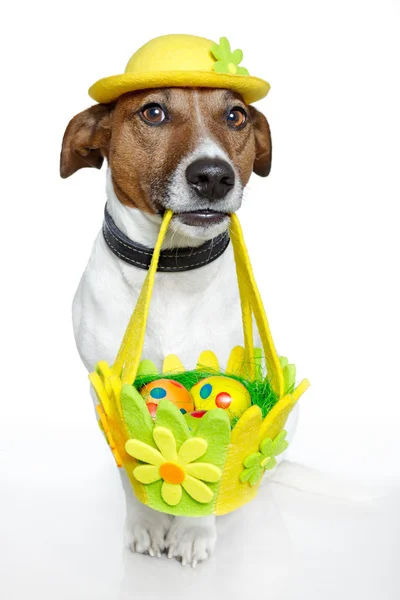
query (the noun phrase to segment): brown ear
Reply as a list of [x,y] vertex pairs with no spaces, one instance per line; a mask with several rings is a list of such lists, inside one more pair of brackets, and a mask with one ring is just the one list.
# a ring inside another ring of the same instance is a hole
[[111,134],[111,117],[113,105],[105,104],[97,104],[78,114],[71,120],[66,129],[63,139],[60,160],[60,174],[62,178],[67,178],[78,170],[85,167],[94,167],[100,169],[103,163],[104,157],[108,157],[108,151]]
[[255,136],[255,143],[256,153],[254,163],[253,170],[258,176],[266,177],[270,173],[272,154],[272,145],[269,125],[264,115],[252,106],[249,107]]

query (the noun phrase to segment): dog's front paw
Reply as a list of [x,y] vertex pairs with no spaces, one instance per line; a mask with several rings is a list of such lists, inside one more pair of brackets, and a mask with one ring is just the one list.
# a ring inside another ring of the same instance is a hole
[[149,515],[137,514],[139,515],[127,519],[126,525],[125,538],[126,546],[133,552],[160,557],[166,547],[165,540],[166,536],[171,524],[171,520],[168,515],[151,511]]
[[168,549],[168,558],[176,558],[181,560],[183,566],[190,564],[195,568],[198,563],[208,559],[215,547],[217,536],[215,522],[215,516],[196,518],[177,517],[171,526],[167,535],[166,542],[166,546]]

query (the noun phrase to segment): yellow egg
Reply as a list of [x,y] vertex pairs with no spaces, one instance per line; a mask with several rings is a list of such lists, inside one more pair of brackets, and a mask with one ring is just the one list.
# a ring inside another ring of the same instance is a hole
[[239,417],[245,410],[251,406],[251,398],[249,392],[243,384],[233,378],[222,376],[212,376],[202,380],[191,388],[191,392],[196,410],[210,410],[214,408],[222,408],[226,410],[230,418],[235,417]]

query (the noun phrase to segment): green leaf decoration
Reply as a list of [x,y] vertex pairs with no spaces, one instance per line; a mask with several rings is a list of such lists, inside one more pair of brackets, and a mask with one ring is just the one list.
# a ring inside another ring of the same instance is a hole
[[249,479],[249,484],[252,486],[256,485],[261,479],[263,475],[263,469],[257,469],[259,470],[255,470],[251,475]]
[[208,444],[208,449],[200,461],[209,462],[223,468],[225,464],[227,450],[230,443],[231,432],[230,421],[229,417],[225,410],[217,408],[209,411],[200,419],[200,423],[195,433],[196,437],[201,437],[207,440]]
[[211,47],[211,52],[216,60],[219,61],[223,61],[224,59],[224,54],[222,48],[217,44],[213,44]]
[[154,425],[151,417],[144,400],[134,386],[127,384],[122,386],[121,395],[121,403],[125,422],[130,436],[146,443],[154,447],[155,445],[152,434]]
[[260,459],[262,459],[262,454],[259,452],[253,454],[248,456],[243,463],[246,468],[249,469],[256,466],[260,464]]
[[246,68],[239,66],[237,68],[237,74],[240,75],[244,76],[248,76],[249,74],[248,70]]
[[232,53],[232,62],[234,62],[234,64],[239,65],[239,64],[243,59],[243,52],[241,49],[237,49],[233,52]]
[[290,393],[294,390],[296,377],[296,368],[294,364],[289,364],[287,357],[279,357],[280,365],[282,369],[283,373],[284,381],[284,393]]
[[240,476],[240,480],[243,484],[244,483],[248,482],[253,473],[252,469],[246,468],[248,469],[243,470]]
[[229,73],[228,67],[227,67],[225,62],[216,62],[213,67],[215,72],[223,74]]
[[284,452],[287,448],[289,444],[288,443],[285,438],[286,438],[287,433],[284,429],[275,439],[273,443],[272,456],[276,456]]
[[288,358],[283,356],[280,356],[279,359],[280,365],[282,368],[283,369],[287,364],[288,366]]
[[186,422],[189,428],[190,432],[192,436],[195,436],[196,432],[201,420],[197,418],[192,416],[190,413],[186,413],[184,416]]
[[143,376],[153,375],[157,375],[160,373],[159,372],[155,364],[151,360],[147,359],[143,359],[140,363],[138,369],[136,377]]
[[247,483],[251,486],[256,485],[261,479],[266,470],[271,470],[278,464],[275,457],[285,451],[288,446],[286,439],[287,432],[283,430],[276,436],[274,440],[267,438],[262,441],[260,445],[260,452],[254,453],[245,458],[243,463],[244,469],[239,478],[242,483]]
[[213,67],[215,72],[225,74],[248,76],[249,74],[248,70],[243,67],[239,66],[240,63],[243,59],[243,53],[241,49],[237,49],[232,52],[230,44],[226,37],[221,37],[219,45],[217,44],[213,44],[210,50],[216,60]]
[[271,439],[267,438],[265,439],[264,439],[260,446],[260,451],[264,458],[268,456],[273,456],[274,454],[274,443]]
[[266,470],[272,470],[277,464],[277,462],[275,458],[273,457],[271,457],[269,461],[267,463],[263,468]]
[[183,414],[180,411],[172,402],[166,399],[161,399],[157,408],[155,425],[165,427],[171,430],[177,443],[177,449],[179,450],[180,446],[190,437],[190,433],[189,428]]

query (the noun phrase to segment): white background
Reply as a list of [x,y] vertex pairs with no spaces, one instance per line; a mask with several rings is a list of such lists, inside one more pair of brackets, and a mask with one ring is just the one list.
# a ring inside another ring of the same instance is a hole
[[[121,72],[131,54],[150,38],[167,33],[191,33],[217,40],[223,34],[244,51],[243,66],[271,83],[270,95],[258,105],[270,122],[274,148],[272,174],[266,179],[252,178],[240,216],[278,350],[297,365],[299,378],[308,377],[313,385],[301,401],[301,419],[289,458],[330,475],[371,483],[380,489],[396,486],[400,476],[399,309],[400,92],[399,75],[400,6],[395,0],[269,1],[246,3],[153,1],[144,3],[116,1],[112,2],[14,2],[2,12],[1,60],[2,272],[2,359],[0,440],[3,492],[6,540],[3,553],[11,563],[8,599],[24,597],[17,564],[29,573],[31,598],[47,597],[44,573],[48,568],[62,581],[59,565],[72,558],[73,539],[85,557],[99,554],[80,575],[81,595],[64,587],[65,598],[101,599],[94,575],[107,548],[120,548],[120,531],[108,526],[109,537],[98,535],[108,510],[122,513],[122,499],[112,464],[94,419],[86,375],[75,350],[71,324],[71,300],[103,217],[105,172],[84,169],[66,181],[59,180],[58,167],[61,139],[69,119],[92,103],[86,90],[97,78]],[[83,489],[89,499],[99,489],[96,527],[81,529],[94,510],[80,500]],[[100,481],[88,486],[94,462]],[[55,518],[37,517],[41,507]],[[343,598],[351,598],[348,584],[340,592]],[[328,598],[327,592],[315,589],[316,597]],[[394,511],[391,529],[400,525]],[[363,532],[374,520],[367,515]],[[392,556],[386,539],[380,545]],[[49,568],[56,555],[58,567]],[[117,597],[108,590],[106,600]],[[107,496],[100,495],[107,482]],[[28,498],[35,498],[33,511]]]

